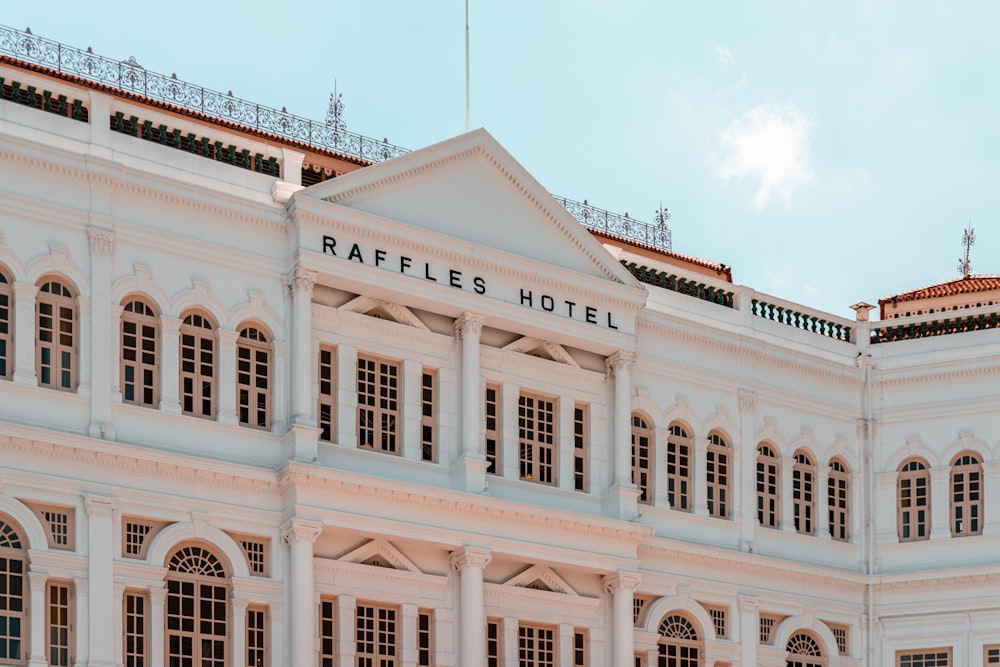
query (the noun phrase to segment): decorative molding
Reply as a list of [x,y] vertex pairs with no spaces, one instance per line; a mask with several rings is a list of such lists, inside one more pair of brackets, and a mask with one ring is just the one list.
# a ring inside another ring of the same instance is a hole
[[744,413],[753,411],[756,407],[757,403],[757,395],[754,391],[743,389],[739,389],[737,393],[737,401],[739,411]]
[[611,595],[620,590],[635,591],[642,582],[642,576],[639,572],[621,571],[616,572],[605,576],[603,582],[605,591]]
[[108,497],[92,496],[87,495],[84,499],[86,512],[88,516],[96,515],[99,516],[112,516],[117,505],[113,499]]
[[397,548],[386,539],[373,539],[338,559],[339,561],[362,564],[374,557],[381,557],[391,565],[393,569],[420,574],[424,573]]
[[474,337],[478,340],[485,324],[485,317],[469,312],[464,312],[454,323],[454,331],[456,336],[463,339],[470,336]]
[[113,253],[114,239],[114,234],[112,231],[89,227],[88,232],[92,254],[109,256]]
[[577,368],[581,367],[561,345],[533,337],[524,336],[501,348],[503,351],[540,356],[545,359]]
[[609,376],[617,377],[620,373],[630,371],[636,361],[637,355],[631,352],[617,351],[606,358],[606,369]]
[[453,569],[460,570],[472,567],[475,568],[484,569],[492,560],[492,553],[487,549],[467,546],[453,552],[450,563]]
[[289,544],[294,541],[303,541],[314,542],[323,530],[323,525],[321,522],[308,520],[299,518],[292,518],[282,526],[281,535],[282,543]]
[[574,596],[579,595],[572,587],[554,572],[550,567],[539,565],[533,565],[522,572],[514,576],[503,582],[503,585],[508,586],[529,587],[533,582],[540,581],[546,585],[551,592]]
[[359,296],[338,308],[341,310],[371,316],[372,311],[380,310],[390,317],[393,322],[425,331],[430,332],[429,328],[407,307],[394,303],[366,296]]
[[292,294],[301,294],[307,297],[311,297],[318,276],[317,272],[298,267],[286,277],[286,285]]

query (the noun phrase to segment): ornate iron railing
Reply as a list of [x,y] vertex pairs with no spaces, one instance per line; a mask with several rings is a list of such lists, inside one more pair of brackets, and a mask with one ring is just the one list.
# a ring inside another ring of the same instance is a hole
[[126,61],[119,61],[94,54],[90,48],[83,50],[4,26],[0,26],[0,53],[107,86],[177,106],[318,148],[334,151],[372,162],[382,162],[409,151],[384,140],[380,141],[354,133],[337,126],[310,120],[287,112],[264,106],[180,80],[174,75],[168,76],[145,70],[133,57]]
[[622,264],[641,282],[713,303],[731,308],[734,308],[734,293],[729,291],[672,274],[632,262],[626,262],[622,260]]
[[661,249],[672,250],[671,232],[665,222],[669,215],[663,211],[658,212],[658,224],[652,224],[631,218],[627,214],[621,215],[591,206],[586,200],[582,203],[559,196],[553,195],[556,201],[563,205],[576,220],[585,226],[592,229],[650,245]]
[[843,341],[850,341],[852,327],[828,320],[816,316],[756,299],[752,299],[751,304],[752,313],[756,316],[799,329]]

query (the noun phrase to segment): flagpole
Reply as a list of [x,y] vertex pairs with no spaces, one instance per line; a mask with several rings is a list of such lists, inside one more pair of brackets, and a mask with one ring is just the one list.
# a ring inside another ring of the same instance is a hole
[[470,83],[469,50],[469,0],[465,0],[465,132],[470,131],[470,93],[469,95]]

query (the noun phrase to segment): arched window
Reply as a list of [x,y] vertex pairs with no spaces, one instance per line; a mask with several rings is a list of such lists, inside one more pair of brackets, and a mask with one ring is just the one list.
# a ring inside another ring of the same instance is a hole
[[805,452],[801,450],[795,453],[795,462],[793,466],[793,478],[792,482],[794,519],[795,530],[799,533],[810,535],[814,534],[815,498],[815,483],[816,469],[810,456]]
[[691,460],[692,441],[686,429],[680,425],[676,423],[670,425],[667,443],[667,492],[670,509],[691,512]]
[[124,303],[121,321],[121,389],[123,402],[144,406],[154,407],[158,405],[159,367],[159,329],[155,311],[142,299],[133,298]]
[[952,537],[972,535],[982,534],[983,494],[983,470],[980,462],[975,454],[967,452],[959,455],[952,464],[951,473],[951,495]]
[[918,541],[929,539],[930,517],[930,500],[929,496],[930,476],[925,464],[917,459],[909,459],[902,463],[898,471],[897,486],[897,521],[898,537],[900,542]]
[[702,666],[701,653],[701,643],[696,629],[689,619],[679,614],[672,614],[665,617],[659,626],[658,667],[698,667]]
[[7,379],[11,377],[13,365],[13,356],[12,352],[13,340],[12,334],[13,330],[12,313],[12,307],[13,295],[9,278],[4,272],[0,270],[0,378]]
[[850,474],[844,462],[838,459],[830,461],[830,471],[828,479],[828,509],[829,529],[831,537],[838,541],[849,541],[850,537]]
[[168,560],[166,611],[166,648],[168,665],[206,667],[226,667],[227,663],[229,589],[226,571],[221,561],[210,550],[198,545],[188,545],[177,550]]
[[185,414],[211,419],[215,417],[216,395],[216,337],[214,324],[203,315],[193,313],[184,317],[180,329],[180,382],[182,410]]
[[645,419],[637,413],[632,413],[631,447],[632,481],[639,490],[638,503],[651,504],[651,491],[649,487],[649,483],[651,468],[651,450],[653,438],[651,429]]
[[36,301],[37,323],[36,367],[39,385],[65,391],[75,391],[77,380],[77,309],[75,296],[68,286],[57,279],[47,279],[40,286]]
[[780,510],[779,497],[779,461],[775,451],[769,443],[761,443],[757,449],[756,467],[757,507],[757,515],[758,521],[761,526],[773,528],[779,527]]
[[708,446],[706,454],[706,466],[707,508],[711,516],[725,519],[729,518],[730,449],[728,443],[722,435],[716,432],[711,432],[708,437]]
[[801,632],[792,636],[789,640],[786,647],[788,653],[786,667],[825,667],[826,661],[819,643],[811,635]]
[[0,660],[12,662],[23,662],[26,658],[25,644],[28,637],[26,609],[27,605],[26,588],[26,576],[27,562],[25,544],[15,527],[0,517]]
[[265,429],[270,428],[271,358],[271,346],[266,335],[261,329],[247,325],[240,330],[237,342],[237,399],[240,423],[256,428]]

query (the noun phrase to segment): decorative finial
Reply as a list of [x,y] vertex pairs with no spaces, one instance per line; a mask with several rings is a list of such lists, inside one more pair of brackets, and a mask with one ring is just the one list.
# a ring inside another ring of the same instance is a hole
[[664,208],[661,200],[659,208],[655,211],[654,216],[654,221],[658,227],[665,227],[667,222],[671,216],[668,209]]
[[963,238],[962,242],[965,247],[964,259],[960,258],[958,269],[962,274],[964,278],[969,278],[971,271],[971,266],[969,257],[971,246],[975,244],[975,239],[974,228],[972,228],[970,219],[968,228],[963,233]]
[[344,104],[342,101],[342,94],[338,94],[335,79],[335,91],[331,93],[326,118],[326,125],[332,127],[337,132],[346,131],[346,124],[342,117],[344,108]]

